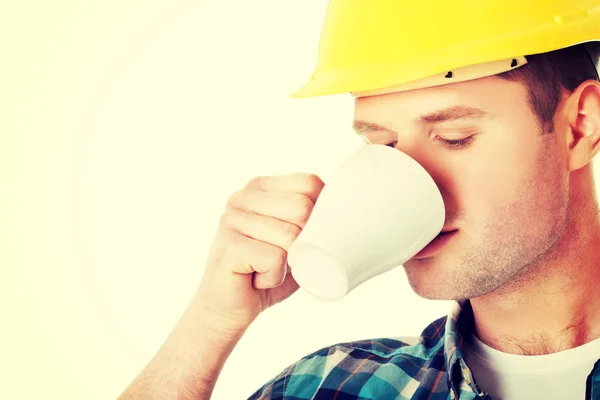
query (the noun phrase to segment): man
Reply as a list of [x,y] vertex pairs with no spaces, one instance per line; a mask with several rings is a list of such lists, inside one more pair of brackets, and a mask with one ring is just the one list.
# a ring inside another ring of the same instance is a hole
[[[254,399],[584,399],[600,399],[600,220],[591,162],[600,148],[600,84],[593,60],[600,37],[600,2],[579,0],[479,2],[402,2],[395,0],[332,0],[321,39],[319,63],[310,83],[295,95],[306,96],[351,92],[356,96],[354,128],[370,143],[385,144],[411,155],[431,174],[442,193],[447,211],[443,244],[421,253],[403,265],[413,289],[424,298],[458,300],[450,315],[433,322],[414,342],[383,339],[340,344],[309,354],[250,396]],[[229,199],[197,293],[161,350],[125,392],[121,398],[207,399],[231,350],[259,313],[289,296],[298,288],[286,266],[286,252],[308,218],[324,183],[312,174],[256,178]]]

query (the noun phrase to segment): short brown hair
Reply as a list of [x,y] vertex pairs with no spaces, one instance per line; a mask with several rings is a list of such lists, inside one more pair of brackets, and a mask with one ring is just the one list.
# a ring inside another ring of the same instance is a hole
[[540,122],[543,133],[553,133],[553,119],[556,112],[562,90],[565,89],[569,92],[573,92],[579,85],[587,80],[599,80],[598,73],[594,64],[584,45],[580,44],[563,49],[545,53],[527,56],[528,64],[497,76],[503,79],[519,82],[525,85],[528,89],[530,106]]

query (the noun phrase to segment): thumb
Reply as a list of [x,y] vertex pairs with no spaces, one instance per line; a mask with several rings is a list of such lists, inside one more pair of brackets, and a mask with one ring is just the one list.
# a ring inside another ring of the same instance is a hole
[[271,305],[276,304],[286,299],[299,289],[299,287],[292,275],[290,267],[286,265],[285,276],[283,283],[276,288],[270,289],[270,295]]
[[255,289],[268,289],[275,288],[283,284],[283,283],[288,271],[288,265],[286,260],[286,263],[277,268],[272,269],[262,272],[253,272],[253,285]]

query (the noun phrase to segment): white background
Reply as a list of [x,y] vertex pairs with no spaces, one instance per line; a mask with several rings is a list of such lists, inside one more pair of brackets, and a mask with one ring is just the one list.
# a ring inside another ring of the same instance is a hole
[[[313,70],[326,4],[325,0],[191,1],[109,1],[86,4],[76,1],[42,2],[0,6],[0,76],[0,167],[0,239],[1,285],[0,399],[115,399],[158,350],[194,293],[202,275],[205,259],[227,197],[253,176],[305,172],[317,173],[325,180],[361,142],[351,131],[353,101],[349,95],[297,100],[286,97],[308,79]],[[336,342],[376,337],[416,335],[431,321],[447,313],[449,303],[422,300],[412,292],[399,268],[361,286],[339,303],[322,303],[301,292],[262,315],[246,334],[227,363],[214,393],[213,399],[244,399],[269,379],[303,355]]]

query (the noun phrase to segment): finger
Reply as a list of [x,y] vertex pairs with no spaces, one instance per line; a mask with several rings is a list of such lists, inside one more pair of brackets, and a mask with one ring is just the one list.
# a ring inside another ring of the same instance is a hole
[[270,304],[273,305],[278,303],[286,299],[292,294],[298,290],[299,286],[293,277],[288,266],[287,270],[286,275],[282,284],[275,289],[277,290],[270,291]]
[[[265,275],[270,283],[276,282],[287,263],[287,252],[281,248],[274,245],[250,238],[238,232],[226,229],[225,235],[229,236],[224,242],[226,248],[222,249],[219,253],[224,255],[223,258],[228,258],[219,260],[219,265],[231,265],[231,271],[240,274],[251,274],[255,272]],[[268,279],[272,275],[273,279]]]
[[244,211],[278,219],[283,221],[292,223],[302,228],[305,224],[312,211],[314,204],[310,198],[301,194],[289,192],[266,192],[250,189],[245,189],[234,193],[228,200],[228,206],[231,208],[236,208]]
[[315,203],[317,198],[324,186],[324,182],[316,175],[307,173],[298,173],[280,176],[261,176],[253,178],[246,186],[246,188],[256,190],[270,192],[290,192],[302,194],[308,197]]
[[274,245],[287,251],[291,245],[301,232],[301,228],[297,225],[279,219],[241,210],[240,209],[232,208],[223,215],[223,224],[228,227],[248,237]]
[[281,268],[276,269],[263,273],[255,272],[253,278],[253,286],[257,289],[270,289],[275,288],[281,286],[284,282],[288,273],[286,266],[285,265]]

